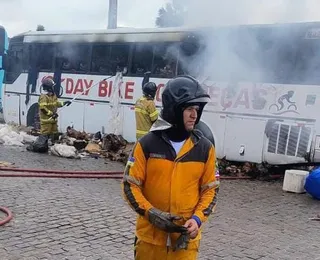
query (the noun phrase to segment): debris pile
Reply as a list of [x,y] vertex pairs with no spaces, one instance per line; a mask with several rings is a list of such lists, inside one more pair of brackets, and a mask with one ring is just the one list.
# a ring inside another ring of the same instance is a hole
[[79,159],[81,158],[77,151],[77,149],[73,146],[69,146],[65,144],[54,144],[50,149],[51,154],[56,156],[61,157],[73,159]]
[[[121,135],[109,134],[102,135],[100,131],[94,134],[90,134],[83,132],[78,131],[71,127],[68,127],[66,133],[61,136],[58,142],[61,146],[54,148],[54,152],[51,147],[51,153],[54,155],[70,158],[78,158],[83,156],[88,155],[95,158],[106,158],[112,161],[116,161],[126,163],[126,162],[134,144],[128,143]],[[56,148],[63,149],[67,149],[66,146],[70,146],[76,149],[74,149],[69,151],[70,154],[75,153],[71,156],[65,156],[69,152],[63,153]]]
[[266,177],[267,176],[273,173],[271,169],[268,165],[262,163],[262,164],[253,163],[247,162],[234,162],[226,160],[226,158],[221,158],[223,159],[218,159],[218,162],[220,175],[236,177],[243,177],[248,176],[254,178]]
[[73,138],[77,140],[82,140],[89,141],[91,138],[91,136],[85,132],[81,132],[76,130],[73,128],[69,126],[68,125],[66,133],[68,137]]
[[32,136],[28,134],[29,130],[28,128],[24,128],[15,126],[16,125],[1,124],[0,127],[0,144],[6,145],[9,146],[24,146],[24,144],[28,144],[31,143],[36,140],[36,137]]
[[48,137],[44,135],[40,135],[36,140],[29,145],[28,145],[26,149],[29,151],[33,152],[42,153],[47,153],[49,149],[48,141]]
[[127,160],[130,153],[132,149],[133,145],[128,145],[128,142],[120,135],[110,134],[103,136],[102,143],[102,150],[105,157],[108,158],[113,161],[119,161],[125,163],[126,163]]

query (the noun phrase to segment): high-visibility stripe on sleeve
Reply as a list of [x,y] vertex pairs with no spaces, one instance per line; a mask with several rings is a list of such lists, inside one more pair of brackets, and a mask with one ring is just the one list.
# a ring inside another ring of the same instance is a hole
[[212,182],[201,186],[201,193],[202,193],[207,190],[212,188],[216,188],[215,189],[219,187],[220,185],[220,181],[216,180],[215,182]]
[[135,108],[135,112],[141,113],[147,115],[148,115],[148,112],[146,110],[139,108]]
[[141,187],[142,186],[140,181],[129,175],[124,175],[123,180]]
[[154,112],[150,114],[150,116],[151,118],[157,116],[159,112],[156,110]]
[[136,134],[144,135],[148,133],[150,131],[136,130]]

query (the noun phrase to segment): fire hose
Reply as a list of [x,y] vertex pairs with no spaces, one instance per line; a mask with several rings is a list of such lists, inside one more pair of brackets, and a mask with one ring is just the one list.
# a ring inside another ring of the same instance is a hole
[[42,178],[46,177],[51,178],[97,178],[102,179],[100,178],[115,179],[122,179],[123,172],[118,172],[96,171],[63,171],[59,170],[31,169],[18,168],[4,167],[0,167],[0,177],[38,177]]
[[[24,168],[4,167],[0,167],[0,177],[34,177],[65,178],[95,178],[118,179],[122,179],[123,175],[123,171],[78,171],[56,170],[36,169]],[[254,178],[248,176],[220,176],[220,180],[249,180]],[[280,175],[269,175],[270,179],[277,179],[283,177]]]
[[9,222],[12,218],[13,216],[10,210],[4,207],[0,207],[0,211],[6,214],[6,217],[4,219],[0,220],[0,226],[4,225]]
[[[107,77],[101,80],[95,84],[88,88],[87,88],[82,92],[78,94],[73,98],[70,101],[70,103],[72,103],[82,95],[87,92],[92,88],[93,88],[101,83],[101,82],[111,79],[111,78],[119,76],[120,77],[128,71],[125,70],[121,72],[118,72],[114,75]],[[66,108],[65,106],[61,108],[57,113],[58,114],[62,112],[60,111],[62,111]],[[49,119],[53,119],[51,116]]]

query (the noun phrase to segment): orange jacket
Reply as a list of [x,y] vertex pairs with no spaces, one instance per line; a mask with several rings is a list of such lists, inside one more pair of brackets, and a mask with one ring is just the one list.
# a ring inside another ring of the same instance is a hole
[[[128,203],[138,214],[136,229],[136,234],[139,239],[148,243],[165,246],[168,238],[168,234],[150,224],[147,218],[148,210],[153,207],[183,217],[183,220],[175,222],[182,225],[194,215],[198,216],[203,224],[214,209],[216,202],[215,193],[215,189],[218,184],[215,175],[215,164],[216,158],[215,149],[208,139],[204,138],[200,132],[195,130],[190,137],[186,141],[177,156],[174,149],[167,138],[162,131],[153,132],[153,130],[164,129],[161,125],[157,127],[158,120],[154,125],[149,133],[140,139],[136,144],[126,166],[122,186],[125,199]],[[170,234],[173,245],[180,234]],[[194,241],[201,239],[201,229],[198,235]]]

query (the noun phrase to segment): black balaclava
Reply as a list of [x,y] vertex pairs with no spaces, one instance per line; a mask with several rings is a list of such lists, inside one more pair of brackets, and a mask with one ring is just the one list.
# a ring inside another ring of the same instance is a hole
[[172,127],[170,129],[164,130],[170,140],[175,141],[182,141],[187,139],[190,135],[192,131],[187,131],[184,126],[183,119],[183,112],[185,108],[190,106],[197,105],[199,106],[199,110],[197,114],[197,119],[195,123],[196,125],[199,121],[204,107],[206,103],[210,102],[210,97],[205,89],[201,86],[197,80],[191,77],[186,75],[182,75],[172,79],[168,81],[164,90],[162,94],[162,100],[163,108],[161,112],[161,117],[166,121],[171,124]]
[[204,106],[204,104],[198,103],[186,103],[176,108],[178,109],[175,110],[176,118],[177,122],[170,128],[166,130],[165,131],[166,134],[171,141],[176,142],[181,142],[185,140],[190,137],[191,131],[187,131],[185,128],[183,120],[183,111],[188,107],[197,105],[198,107],[199,105],[199,112],[201,112],[197,114],[198,118],[200,117]]

